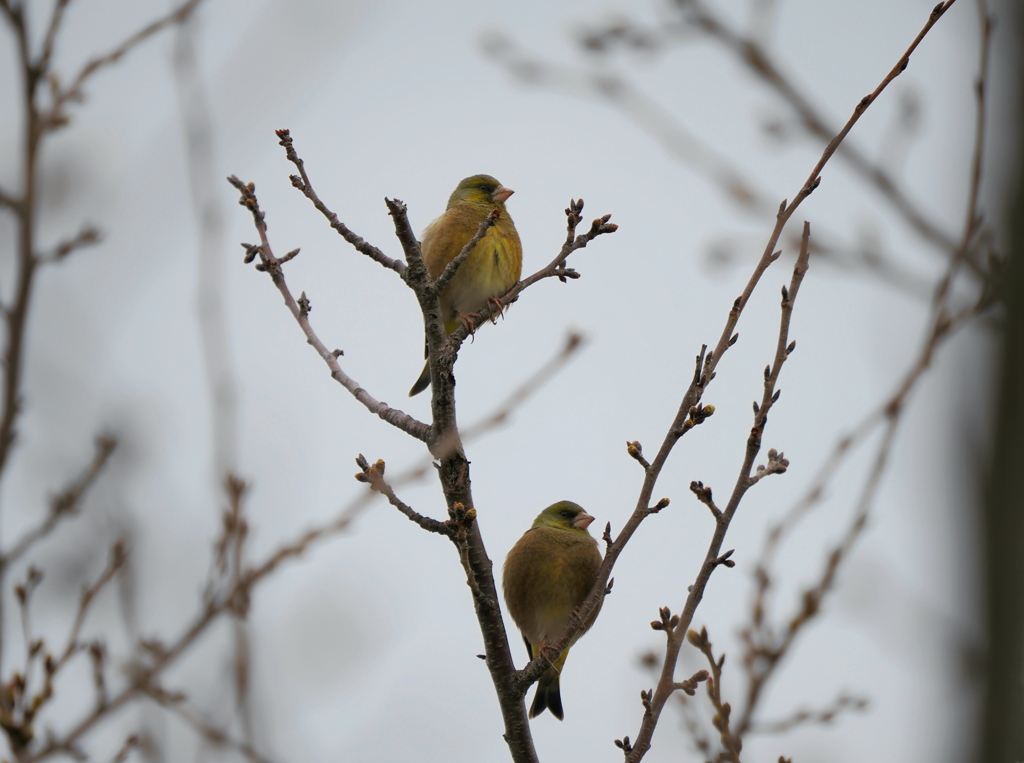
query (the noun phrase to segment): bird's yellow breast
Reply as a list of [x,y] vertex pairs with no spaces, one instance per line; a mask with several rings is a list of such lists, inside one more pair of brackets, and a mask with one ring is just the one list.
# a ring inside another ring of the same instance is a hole
[[[475,247],[441,295],[441,305],[444,321],[449,322],[458,315],[478,312],[486,305],[487,301],[508,291],[520,278],[522,262],[522,245],[511,218],[504,209],[500,218]],[[422,246],[424,260],[431,278],[437,278],[447,265],[457,256],[476,233],[490,209],[474,204],[457,204],[449,209],[424,232]]]

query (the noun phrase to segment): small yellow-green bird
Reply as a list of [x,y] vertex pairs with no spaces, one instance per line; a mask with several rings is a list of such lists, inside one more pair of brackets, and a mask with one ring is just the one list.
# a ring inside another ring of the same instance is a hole
[[[583,603],[597,578],[602,559],[597,542],[587,530],[594,518],[578,505],[569,501],[561,501],[550,506],[538,515],[531,528],[520,539],[508,554],[503,569],[504,596],[509,613],[522,633],[531,660],[537,657],[541,649],[554,641],[566,626],[573,611]],[[532,719],[548,708],[559,721],[564,718],[559,686],[559,676],[571,646],[591,627],[601,607],[600,602],[584,627],[538,681],[537,689],[529,714]]]
[[[446,211],[429,225],[422,235],[421,250],[430,278],[435,280],[473,237],[486,217],[495,209],[500,210],[500,217],[471,252],[440,296],[441,316],[447,333],[451,334],[463,320],[469,320],[491,300],[502,295],[519,281],[522,264],[522,245],[513,221],[506,209],[505,201],[514,193],[489,175],[480,174],[463,179],[449,198]],[[429,360],[419,378],[408,393],[411,398],[430,385]]]

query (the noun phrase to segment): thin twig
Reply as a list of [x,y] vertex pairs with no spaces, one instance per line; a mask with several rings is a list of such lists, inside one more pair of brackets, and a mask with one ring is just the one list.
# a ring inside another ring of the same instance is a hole
[[[498,315],[503,309],[517,300],[519,296],[525,289],[542,280],[553,277],[564,281],[568,278],[577,278],[578,274],[573,270],[565,267],[565,263],[570,254],[585,247],[598,236],[613,233],[618,229],[617,224],[610,222],[610,213],[594,219],[589,230],[583,234],[576,235],[575,231],[582,220],[583,200],[572,200],[565,212],[567,219],[567,234],[566,239],[558,253],[546,266],[515,284],[508,292],[484,306],[479,312],[481,323]],[[449,338],[456,347],[469,336],[469,328],[461,325]]]
[[563,367],[582,348],[586,341],[583,335],[571,330],[566,337],[565,343],[557,353],[522,382],[490,413],[462,430],[463,441],[470,441],[494,429],[507,421],[513,412],[520,407]]
[[101,243],[101,235],[99,230],[90,226],[86,226],[74,237],[61,242],[54,247],[51,251],[37,254],[37,259],[40,264],[51,264],[60,262],[76,250]]
[[124,763],[127,761],[131,751],[143,746],[143,741],[138,734],[131,734],[126,739],[118,751],[111,760],[111,763]]
[[87,615],[93,602],[97,596],[123,567],[127,558],[127,553],[123,541],[119,540],[112,545],[108,562],[106,566],[94,582],[84,587],[81,593],[77,612],[64,649],[56,659],[50,672],[51,676],[55,676],[80,649],[81,645],[79,638]]
[[285,148],[287,159],[295,165],[299,172],[298,176],[294,175],[290,177],[293,186],[302,192],[325,217],[332,228],[357,250],[385,267],[394,271],[402,276],[407,266],[404,262],[389,257],[381,250],[367,242],[349,229],[321,200],[314,190],[305,168],[304,163],[295,150],[289,129],[276,130],[279,140],[279,144]]
[[757,724],[751,727],[750,733],[765,735],[786,733],[797,727],[809,725],[820,725],[832,723],[837,717],[845,712],[861,712],[866,710],[869,704],[867,699],[843,693],[827,706],[816,710],[799,710],[782,719]]
[[22,557],[41,539],[47,537],[60,521],[74,515],[79,510],[82,500],[104,469],[117,444],[116,440],[108,435],[96,438],[94,456],[92,461],[81,474],[62,491],[51,499],[49,512],[45,520],[36,527],[26,532],[7,552],[0,556],[0,569],[10,567]]
[[22,204],[21,200],[16,198],[7,191],[0,187],[0,207],[6,207],[13,211],[15,214],[19,214]]
[[358,481],[368,484],[374,491],[386,497],[388,501],[404,515],[425,530],[451,538],[453,532],[446,523],[421,515],[399,499],[392,488],[384,478],[385,464],[383,460],[377,460],[372,466],[361,453],[356,460],[357,464],[361,470],[355,476]]
[[227,179],[241,194],[240,204],[251,211],[261,242],[260,246],[245,245],[247,261],[257,255],[261,258],[262,269],[266,271],[283,297],[287,306],[306,337],[307,341],[317,352],[330,369],[332,377],[345,388],[369,411],[383,420],[419,440],[426,441],[429,436],[429,427],[406,413],[374,398],[342,369],[338,361],[340,352],[329,350],[319,338],[311,326],[308,316],[311,306],[304,293],[296,301],[287,285],[281,266],[282,261],[274,256],[267,234],[265,215],[260,209],[255,194],[253,184],[245,184],[233,175]]
[[691,630],[687,633],[687,641],[702,653],[708,662],[711,675],[706,680],[706,688],[708,696],[716,712],[712,722],[719,734],[719,738],[723,748],[723,752],[719,759],[724,763],[740,763],[740,751],[742,747],[742,736],[733,732],[730,721],[731,715],[731,705],[723,700],[722,689],[722,671],[725,661],[725,653],[716,659],[706,629],[702,628],[699,632]]
[[[700,29],[717,39],[754,73],[773,88],[795,111],[807,131],[824,141],[834,140],[836,134],[834,127],[830,127],[826,118],[817,112],[810,100],[803,96],[766,49],[754,38],[745,37],[699,0],[680,0],[679,5]],[[956,242],[927,217],[902,191],[884,166],[876,165],[852,143],[845,142],[840,152],[843,158],[884,196],[918,234],[945,253],[952,252],[956,247]],[[951,3],[946,1],[935,8],[929,25],[925,27],[901,61],[902,68],[896,74],[905,69],[911,52]],[[869,97],[877,96],[878,90]]]
[[68,121],[63,108],[69,103],[83,100],[83,87],[92,76],[102,69],[112,65],[153,36],[171,25],[181,23],[190,17],[203,0],[186,0],[165,15],[155,20],[133,34],[108,53],[90,59],[78,72],[67,87],[56,86],[52,95],[52,104],[48,112],[42,114],[41,129],[50,129],[61,126]]
[[57,0],[54,6],[46,33],[44,39],[40,55],[35,66],[39,73],[50,71],[50,63],[57,35],[59,31],[64,18],[64,11],[71,0]]
[[180,718],[211,746],[228,750],[237,753],[252,763],[270,763],[270,759],[261,754],[248,741],[232,738],[228,732],[209,723],[205,718],[203,713],[189,706],[182,692],[173,692],[155,687],[148,687],[143,690],[143,695]]

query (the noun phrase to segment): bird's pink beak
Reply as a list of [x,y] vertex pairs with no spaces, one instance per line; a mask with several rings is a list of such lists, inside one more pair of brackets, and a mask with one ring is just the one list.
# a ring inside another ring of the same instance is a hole
[[492,198],[497,202],[504,203],[514,192],[513,190],[500,185],[499,185],[492,194]]
[[584,511],[581,511],[572,522],[574,528],[586,530],[595,518]]

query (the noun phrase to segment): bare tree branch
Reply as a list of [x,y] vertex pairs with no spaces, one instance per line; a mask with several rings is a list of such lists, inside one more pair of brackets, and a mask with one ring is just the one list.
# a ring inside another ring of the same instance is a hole
[[[823,141],[833,141],[837,135],[835,129],[783,72],[770,53],[756,39],[745,37],[699,0],[680,0],[679,6],[688,19],[703,31],[717,39],[753,72],[770,86],[793,108],[807,131]],[[844,142],[839,153],[850,165],[879,191],[921,236],[946,254],[956,249],[956,242],[927,217],[905,194],[890,175],[886,167],[874,163],[851,142]],[[938,4],[933,11],[933,18],[901,60],[903,68],[908,64],[910,54],[936,20],[946,11],[950,2]],[[899,69],[881,84],[881,88],[904,69]],[[869,98],[875,98],[880,90],[876,90]]]
[[357,250],[385,267],[401,275],[405,272],[407,266],[404,262],[389,257],[381,250],[367,242],[349,229],[320,199],[314,190],[305,169],[304,163],[295,150],[288,130],[277,130],[281,145],[285,148],[287,159],[293,163],[299,171],[299,175],[290,176],[292,185],[303,193],[325,217],[332,228]]
[[117,444],[114,438],[106,436],[96,438],[94,458],[82,474],[51,500],[49,513],[44,521],[34,529],[28,531],[5,553],[0,556],[0,569],[9,568],[28,552],[39,540],[48,536],[56,525],[63,519],[73,516],[80,508],[82,499],[104,469]]
[[232,738],[225,730],[217,727],[206,720],[203,713],[188,705],[186,698],[182,692],[172,692],[157,686],[149,686],[144,689],[144,695],[185,722],[190,727],[205,741],[214,747],[231,750],[252,763],[270,763],[270,759],[261,754],[247,741]]
[[[101,70],[118,62],[126,55],[158,33],[175,24],[180,24],[189,18],[204,0],[186,0],[165,15],[148,24],[123,41],[108,53],[91,58],[78,72],[67,87],[61,87],[56,77],[51,80],[51,105],[48,111],[41,113],[40,130],[48,130],[63,126],[69,120],[64,110],[67,104],[84,100],[84,86],[91,77]],[[58,3],[56,13],[62,13],[67,0]],[[55,35],[59,19],[50,25]],[[44,50],[44,55],[48,58],[48,52]]]
[[263,269],[267,272],[280,292],[307,339],[331,370],[331,376],[350,392],[368,410],[390,424],[419,440],[427,441],[429,427],[403,412],[375,399],[353,379],[341,369],[338,358],[342,353],[337,350],[328,350],[313,330],[308,317],[311,306],[304,292],[297,301],[287,286],[281,266],[284,260],[275,257],[268,239],[264,213],[260,210],[254,191],[254,184],[243,184],[237,177],[232,176],[227,179],[242,195],[240,203],[252,212],[261,243],[257,246],[245,245],[247,262],[259,255]]
[[[622,550],[618,539],[626,540],[649,513],[650,497],[658,475],[676,441],[689,429],[683,426],[704,393],[704,387],[714,378],[715,368],[724,353],[737,339],[733,332],[745,304],[764,271],[778,256],[775,247],[786,223],[802,202],[821,182],[821,171],[867,108],[906,67],[912,54],[923,38],[955,0],[948,0],[935,8],[919,34],[874,91],[859,102],[846,124],[832,139],[791,204],[784,203],[780,206],[775,227],[743,294],[735,301],[717,346],[707,357],[698,356],[698,369],[658,454],[647,471],[637,506],[617,540],[608,548],[601,574],[581,612],[584,619],[595,604],[616,556]],[[667,633],[666,653],[659,684],[645,710],[639,734],[626,756],[628,763],[638,763],[648,750],[662,709],[674,690],[674,671],[682,636],[689,627],[711,574],[719,565],[721,549],[728,527],[743,495],[749,487],[753,460],[759,449],[765,414],[778,396],[772,391],[784,358],[778,348],[789,348],[786,334],[788,323],[786,303],[794,299],[803,275],[798,261],[788,293],[783,296],[783,316],[774,369],[766,369],[765,395],[755,415],[756,423],[749,439],[743,466],[729,502],[719,518],[700,572],[692,585],[677,627]],[[806,251],[802,255],[806,268]]]
[[861,712],[867,709],[869,704],[866,699],[842,693],[826,707],[815,710],[798,710],[787,717],[779,720],[761,723],[754,726],[750,729],[750,733],[761,734],[782,734],[800,726],[813,725],[820,725],[832,723],[838,716],[846,712]]

